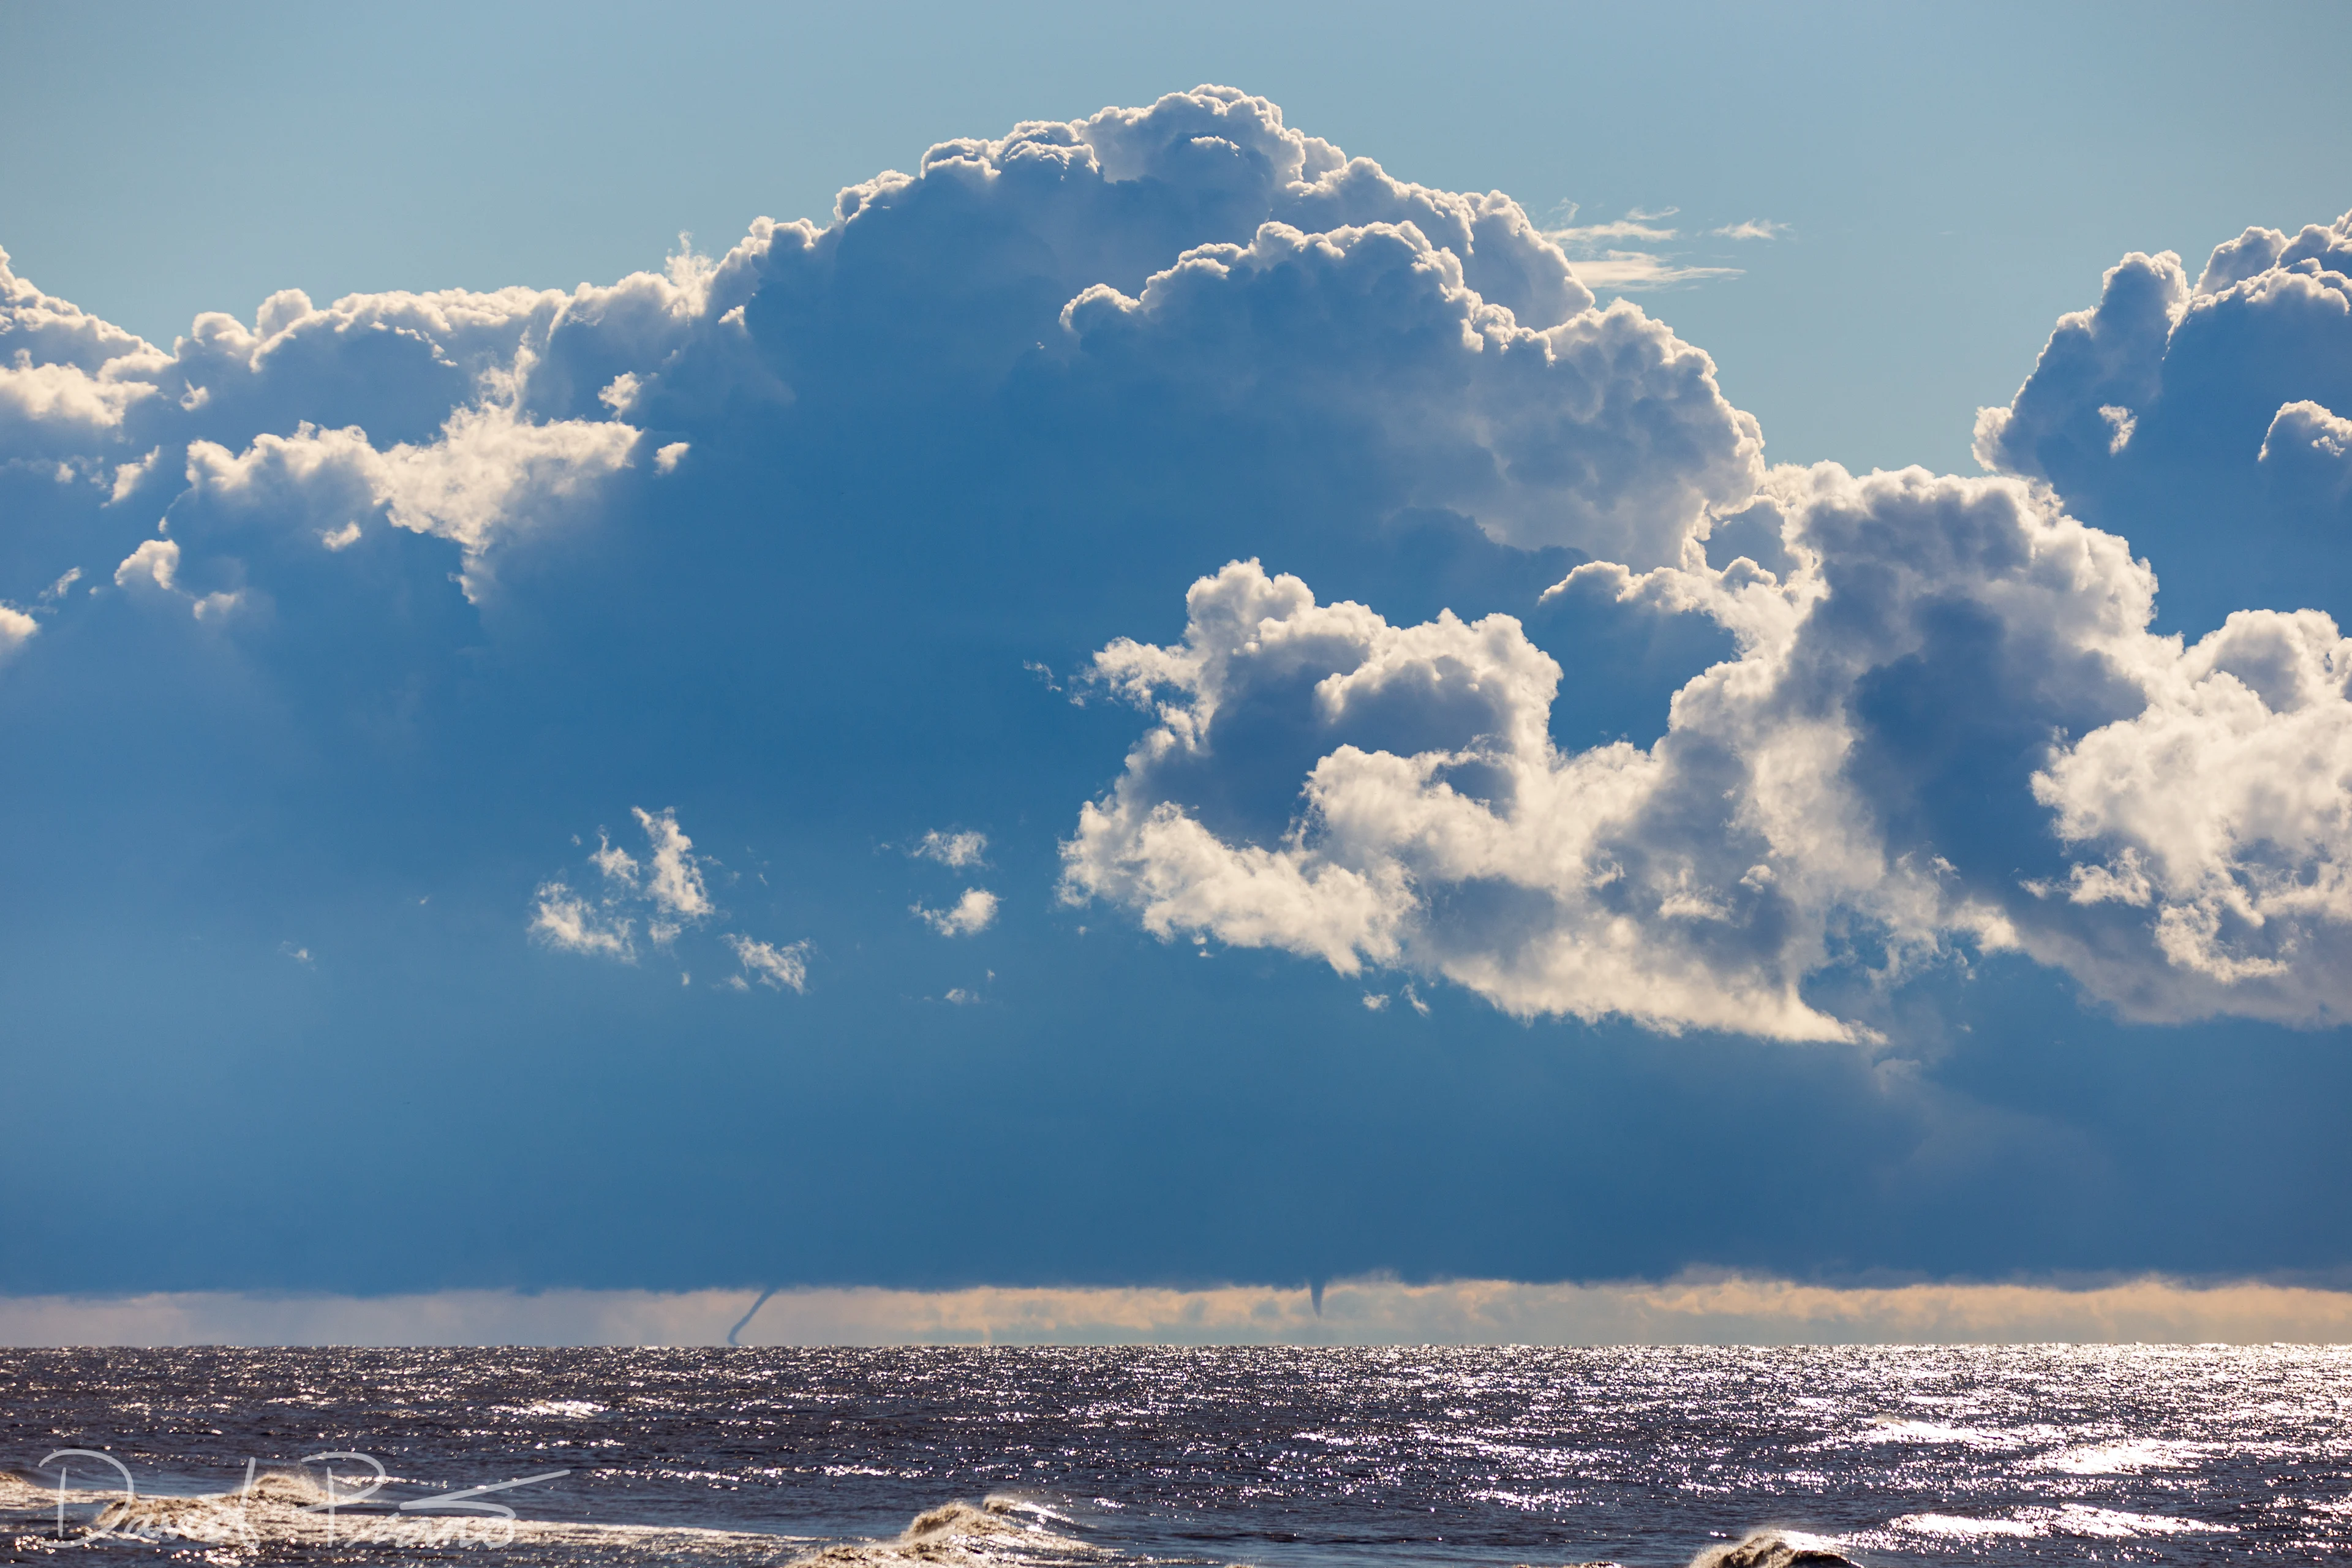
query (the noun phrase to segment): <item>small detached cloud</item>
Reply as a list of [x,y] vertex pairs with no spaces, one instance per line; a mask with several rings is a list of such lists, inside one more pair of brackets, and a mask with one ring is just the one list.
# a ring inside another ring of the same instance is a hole
[[929,829],[909,851],[910,856],[932,860],[941,865],[957,869],[983,865],[988,840],[984,834],[974,831],[955,831],[944,833]]
[[0,605],[0,661],[4,661],[24,646],[38,630],[38,625],[30,615],[5,605]]
[[113,579],[116,586],[147,598],[185,603],[197,620],[221,616],[241,604],[242,593],[219,591],[200,595],[184,589],[178,582],[182,553],[178,542],[160,537],[142,542],[116,569]]
[[707,920],[718,911],[708,892],[702,866],[671,807],[655,815],[638,806],[632,813],[646,840],[648,854],[642,861],[599,829],[597,847],[586,857],[601,876],[602,893],[593,900],[576,892],[560,878],[541,884],[530,931],[536,938],[558,949],[635,961],[633,932],[640,919],[656,945],[667,948],[686,927]]
[[950,937],[977,934],[994,921],[999,901],[995,894],[981,889],[966,889],[954,905],[943,910],[931,910],[919,903],[910,906],[910,912],[941,935]]
[[701,868],[691,852],[692,842],[677,826],[673,809],[665,809],[657,817],[639,807],[632,810],[653,848],[652,859],[643,887],[660,914],[652,930],[656,942],[666,942],[673,938],[682,923],[708,919],[716,910],[708,894]]
[[[596,873],[600,888],[593,896],[576,891],[561,877],[543,883],[537,889],[530,935],[544,945],[562,951],[634,963],[638,955],[635,936],[640,925],[656,947],[671,952],[688,931],[709,922],[721,912],[709,891],[709,857],[695,854],[692,839],[678,824],[674,807],[656,812],[633,806],[631,814],[644,838],[643,854],[635,854],[599,828],[596,846],[585,857]],[[742,992],[755,984],[804,994],[811,942],[775,944],[730,931],[719,938],[741,968],[720,985]],[[691,971],[681,971],[680,986],[691,986]]]
[[1792,226],[1785,222],[1762,219],[1751,219],[1720,226],[1708,231],[1714,237],[1737,240],[1771,240],[1782,237],[1790,233]]
[[614,914],[608,905],[594,902],[574,892],[563,879],[556,879],[541,883],[535,892],[535,909],[528,930],[532,938],[558,950],[634,962],[633,920]]
[[729,933],[722,939],[737,956],[742,972],[727,982],[732,989],[746,990],[749,981],[772,989],[804,994],[807,986],[807,960],[813,945],[806,940],[779,946],[736,933]]

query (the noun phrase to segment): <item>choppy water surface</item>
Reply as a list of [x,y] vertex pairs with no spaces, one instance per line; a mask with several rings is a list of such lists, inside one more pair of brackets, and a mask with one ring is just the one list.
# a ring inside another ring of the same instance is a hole
[[[1742,1542],[1756,1563],[1957,1563],[2334,1562],[2352,1558],[2352,1349],[2036,1348],[2032,1349],[294,1351],[0,1352],[0,1552],[19,1562],[653,1563],[896,1564],[1196,1563],[1328,1568],[1399,1564],[1683,1564]],[[55,1448],[101,1449],[132,1472],[136,1502],[104,1460],[70,1458],[60,1534]]]

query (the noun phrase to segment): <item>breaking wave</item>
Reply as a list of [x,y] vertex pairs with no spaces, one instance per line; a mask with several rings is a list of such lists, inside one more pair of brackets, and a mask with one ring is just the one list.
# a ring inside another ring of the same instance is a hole
[[1711,1547],[1696,1554],[1690,1568],[1858,1568],[1854,1562],[1838,1550],[1834,1542],[1798,1532],[1767,1530],[1753,1532],[1739,1542]]
[[1041,1505],[1009,1496],[991,1495],[978,1507],[954,1500],[918,1515],[905,1532],[894,1541],[833,1544],[798,1561],[825,1568],[893,1568],[914,1563],[960,1568],[969,1565],[1034,1562],[1042,1557],[1066,1560],[1099,1555],[1095,1548],[1046,1528],[1045,1519],[1066,1523],[1066,1517]]

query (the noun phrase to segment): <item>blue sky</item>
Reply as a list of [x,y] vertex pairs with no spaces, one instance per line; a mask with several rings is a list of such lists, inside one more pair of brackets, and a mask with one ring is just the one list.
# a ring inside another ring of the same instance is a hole
[[1498,8],[1434,29],[1425,13],[1024,13],[1017,26],[938,15],[506,11],[395,58],[369,23],[261,7],[166,23],[131,9],[0,10],[0,1039],[15,1089],[0,1292],[1280,1284],[1339,1277],[1654,1279],[1708,1267],[1839,1284],[2165,1275],[2344,1283],[2352,763],[2348,149],[2247,106],[2320,100],[2347,53],[2339,10],[2275,8],[2180,47],[2189,12]]

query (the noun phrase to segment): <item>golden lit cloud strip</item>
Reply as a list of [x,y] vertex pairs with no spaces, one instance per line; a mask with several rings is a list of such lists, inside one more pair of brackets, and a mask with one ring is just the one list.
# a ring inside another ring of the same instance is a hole
[[[1231,1286],[1204,1289],[981,1288],[929,1292],[867,1288],[783,1289],[763,1303],[740,1334],[743,1344],[1451,1344],[2123,1342],[2352,1343],[2352,1292],[2252,1282],[2193,1285],[2151,1277],[2081,1289],[2018,1284],[1928,1284],[1845,1289],[1763,1278],[1688,1276],[1661,1283],[1531,1284],[1484,1279],[1414,1286],[1374,1278],[1330,1282],[1318,1311],[1305,1287]],[[757,1292],[717,1289],[670,1293],[627,1290],[459,1290],[375,1298],[192,1292],[110,1297],[0,1297],[0,1343],[21,1346],[85,1344],[718,1344]]]

